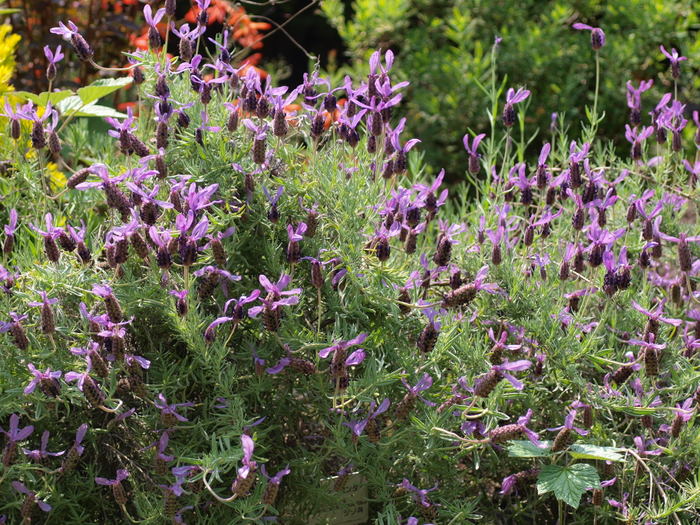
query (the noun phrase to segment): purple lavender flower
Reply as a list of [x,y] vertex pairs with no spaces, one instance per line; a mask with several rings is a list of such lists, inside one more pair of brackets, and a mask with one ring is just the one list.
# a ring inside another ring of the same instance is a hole
[[596,28],[582,23],[576,23],[572,25],[573,29],[580,30],[591,30],[591,45],[593,49],[597,51],[603,47],[606,43],[606,39],[604,31],[600,28]]
[[489,438],[491,443],[498,443],[511,440],[520,435],[523,434],[536,446],[543,449],[545,446],[539,439],[538,434],[527,427],[532,417],[533,413],[532,409],[528,409],[525,415],[517,419],[517,423],[498,427],[493,429],[489,433]]
[[242,461],[243,465],[237,471],[237,475],[231,487],[233,493],[240,497],[246,495],[252,487],[255,480],[255,475],[257,468],[257,463],[252,459],[255,445],[253,439],[246,434],[241,434],[241,440],[243,455]]
[[53,218],[51,213],[45,214],[46,231],[41,230],[32,224],[30,224],[30,228],[41,235],[44,239],[44,248],[47,258],[52,262],[58,262],[60,256],[60,252],[56,243],[56,239],[63,233],[65,233],[63,229],[59,227],[55,227],[53,224]]
[[51,82],[56,78],[56,64],[62,60],[65,56],[61,51],[61,45],[58,45],[54,53],[49,46],[44,46],[43,50],[44,54],[48,61],[48,65],[46,71],[46,75],[47,79]]
[[62,371],[52,371],[48,367],[44,373],[37,370],[32,363],[28,363],[27,367],[34,377],[32,380],[24,390],[24,394],[28,395],[34,391],[37,386],[39,386],[42,392],[49,397],[57,397],[60,392],[60,385],[57,380],[62,376]]
[[161,411],[161,421],[165,427],[169,428],[174,427],[177,421],[184,422],[190,421],[178,412],[179,407],[191,407],[195,404],[191,402],[168,404],[167,400],[163,394],[159,393],[155,402],[154,400],[154,405]]
[[516,104],[522,102],[528,98],[530,94],[530,91],[520,87],[517,92],[513,88],[509,88],[506,95],[506,103],[503,110],[502,121],[506,127],[512,127],[515,123],[516,116],[514,106]]
[[298,262],[301,258],[301,250],[298,243],[303,240],[303,236],[307,229],[307,225],[302,221],[296,228],[290,224],[287,226],[288,242],[286,255],[288,263],[293,264]]
[[15,234],[17,227],[18,215],[16,209],[12,208],[9,213],[9,220],[8,224],[4,226],[4,231],[6,237],[2,247],[2,253],[9,254],[12,250],[14,246]]
[[688,59],[687,57],[681,56],[675,48],[672,48],[671,53],[666,50],[663,45],[660,45],[660,49],[663,54],[670,60],[671,65],[672,77],[677,80],[680,76],[680,62]]
[[553,431],[558,432],[551,449],[552,452],[558,452],[564,449],[568,445],[572,430],[580,435],[587,435],[589,431],[574,426],[574,421],[577,414],[577,410],[570,410],[566,417],[563,425],[556,427],[546,429],[549,431]]
[[10,423],[7,431],[6,431],[0,427],[0,432],[6,435],[6,442],[2,457],[2,463],[6,470],[11,465],[16,455],[18,442],[25,440],[32,434],[34,427],[31,425],[21,428],[19,426],[19,416],[14,413],[10,415]]
[[72,45],[79,57],[83,61],[91,61],[94,54],[93,50],[83,36],[79,33],[78,28],[70,19],[67,27],[63,22],[59,22],[59,26],[50,29],[51,33],[60,35],[71,42]]
[[398,487],[412,494],[412,496],[416,504],[426,509],[430,509],[438,505],[429,501],[428,493],[437,490],[438,486],[437,483],[432,489],[418,489],[410,483],[408,479],[404,478]]
[[679,436],[685,423],[692,418],[695,410],[694,403],[694,397],[690,397],[681,404],[676,404],[676,407],[671,410],[675,413],[675,416],[672,425],[660,425],[660,431],[670,433],[671,437],[676,438]]
[[262,500],[263,504],[268,505],[272,505],[275,503],[281,482],[283,477],[291,473],[288,465],[283,469],[277,472],[274,476],[270,477],[266,470],[266,466],[262,464],[262,473],[268,480],[268,484],[263,495]]
[[28,512],[31,516],[31,510],[35,504],[44,512],[49,512],[52,510],[52,506],[42,500],[38,500],[35,492],[31,491],[22,483],[18,481],[13,481],[11,484],[14,489],[18,492],[26,495],[26,498],[22,508],[24,512]]
[[284,186],[278,187],[274,195],[271,196],[269,192],[265,186],[263,186],[263,192],[265,196],[269,203],[270,207],[267,215],[269,220],[274,224],[278,222],[279,218],[279,212],[277,206],[279,200],[284,191]]
[[129,472],[125,469],[119,469],[116,473],[116,478],[112,480],[100,477],[95,477],[95,483],[105,486],[111,486],[115,500],[120,506],[124,506],[128,502],[126,493],[121,483],[129,476]]
[[165,8],[158,9],[153,15],[151,6],[147,4],[143,9],[144,19],[149,27],[148,36],[150,49],[156,49],[162,45],[162,40],[157,25],[161,20],[165,14]]
[[478,147],[481,141],[485,138],[486,134],[480,134],[474,137],[474,138],[470,147],[469,142],[469,134],[465,134],[463,138],[463,144],[465,149],[469,155],[469,169],[470,173],[475,174],[479,174],[480,168],[479,159],[481,156],[478,152]]
[[30,344],[23,326],[22,325],[22,321],[26,320],[28,316],[26,314],[20,315],[14,312],[10,312],[7,314],[11,317],[11,322],[0,322],[0,333],[10,332],[14,343],[20,350],[26,350]]
[[644,127],[638,130],[635,126],[633,130],[627,123],[625,126],[626,131],[625,134],[626,139],[631,143],[631,156],[633,160],[639,161],[642,156],[642,143],[650,136],[654,133],[654,129],[652,126]]
[[22,449],[25,455],[37,463],[41,463],[45,460],[50,456],[59,456],[63,455],[66,451],[61,451],[53,453],[47,451],[49,436],[50,438],[50,433],[48,430],[43,432],[40,443],[40,448],[34,450]]
[[264,299],[261,299],[263,305],[254,307],[248,310],[248,315],[253,318],[263,312],[263,323],[269,331],[276,332],[279,327],[280,317],[280,307],[298,304],[299,300],[299,295],[302,291],[301,287],[285,291],[284,290],[291,282],[291,275],[282,274],[279,280],[274,284],[264,275],[259,275],[259,281],[268,293]]
[[421,399],[425,404],[433,405],[433,403],[420,396],[420,393],[430,388],[433,383],[432,377],[425,372],[421,378],[415,386],[411,387],[403,376],[401,379],[402,383],[408,391],[397,405],[394,414],[394,419],[398,421],[406,419],[409,413],[415,405],[417,399]]
[[77,464],[84,451],[84,447],[82,443],[88,429],[88,424],[84,423],[78,427],[74,441],[70,449],[69,448],[60,468],[61,472],[67,472],[73,469]]
[[369,441],[375,443],[379,440],[379,425],[376,419],[378,416],[387,411],[390,405],[390,400],[386,397],[378,407],[375,401],[371,401],[368,413],[366,418],[362,420],[354,422],[344,422],[343,424],[349,428],[356,437],[360,437],[367,428]]
[[506,362],[501,365],[494,365],[488,373],[476,379],[474,389],[474,394],[481,397],[487,397],[493,390],[501,380],[506,379],[512,385],[515,390],[523,390],[524,384],[513,376],[511,372],[526,370],[532,366],[531,362],[527,360],[519,360],[512,362]]
[[626,84],[627,90],[627,104],[630,111],[630,122],[633,126],[637,126],[641,124],[641,94],[650,89],[655,81],[651,80],[641,81],[639,87],[635,88],[629,80]]

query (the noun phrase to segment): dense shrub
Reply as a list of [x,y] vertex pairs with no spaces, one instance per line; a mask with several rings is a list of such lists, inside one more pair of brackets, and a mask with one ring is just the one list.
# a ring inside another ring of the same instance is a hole
[[[697,140],[697,125],[682,121],[682,104],[668,95],[652,126],[629,129],[633,159],[616,156],[609,143],[596,138],[596,111],[574,140],[560,128],[552,133],[536,163],[521,162],[531,136],[517,132],[500,141],[501,123],[522,126],[535,95],[524,89],[501,90],[494,69],[481,104],[492,112],[480,135],[464,137],[465,155],[477,199],[466,200],[466,183],[448,192],[439,177],[426,177],[417,141],[403,136],[404,122],[390,117],[406,86],[391,79],[391,53],[372,55],[366,81],[348,79],[339,92],[313,72],[292,92],[261,80],[254,68],[236,70],[219,54],[211,63],[168,63],[162,53],[149,52],[133,57],[143,73],[135,114],[107,118],[108,130],[88,125],[81,117],[111,110],[94,102],[125,84],[117,78],[76,93],[15,94],[41,105],[7,106],[0,150],[8,160],[2,179],[3,249],[0,354],[0,423],[4,436],[0,482],[0,510],[10,522],[123,523],[127,521],[187,523],[309,523],[327,504],[334,506],[348,477],[366,488],[370,519],[383,524],[428,523],[515,522],[696,522],[699,516],[698,439],[694,421],[698,402],[699,294],[698,163],[684,154]],[[50,162],[71,175],[62,186],[50,177]],[[84,57],[90,54],[78,31],[65,29]]]
[[[621,145],[628,110],[625,101],[625,83],[630,79],[636,86],[641,80],[654,79],[655,83],[649,100],[656,100],[672,86],[667,61],[659,50],[659,44],[672,45],[692,60],[679,83],[679,97],[697,108],[700,83],[696,74],[700,48],[697,12],[689,1],[653,2],[647,0],[610,2],[510,1],[477,2],[461,0],[445,2],[418,0],[354,1],[349,13],[340,0],[330,0],[322,3],[323,10],[341,34],[356,65],[348,69],[353,75],[363,68],[369,54],[377,47],[396,50],[395,79],[411,81],[401,113],[408,117],[408,131],[424,139],[427,163],[446,167],[449,180],[458,180],[466,165],[458,141],[466,131],[483,129],[488,117],[483,110],[483,85],[488,83],[491,68],[490,49],[495,37],[502,38],[496,67],[499,78],[507,78],[510,85],[527,85],[534,95],[527,119],[528,136],[537,130],[547,131],[552,113],[566,114],[567,122],[575,123],[585,118],[584,105],[591,105],[595,71],[588,42],[570,28],[577,21],[605,28],[609,41],[601,53],[606,65],[601,78],[600,101],[607,117],[600,127],[601,136]],[[644,105],[644,114],[652,109],[652,105]],[[537,147],[528,152],[534,159]]]

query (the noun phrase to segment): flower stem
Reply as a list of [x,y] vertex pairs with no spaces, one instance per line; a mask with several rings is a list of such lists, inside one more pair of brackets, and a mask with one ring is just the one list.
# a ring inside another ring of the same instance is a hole
[[600,55],[598,50],[596,50],[595,60],[596,66],[595,89],[594,97],[593,116],[597,124],[597,106],[599,90],[600,70]]

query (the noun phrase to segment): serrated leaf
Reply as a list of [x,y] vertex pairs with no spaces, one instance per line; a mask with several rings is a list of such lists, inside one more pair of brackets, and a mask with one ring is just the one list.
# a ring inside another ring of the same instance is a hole
[[528,440],[515,440],[508,443],[508,456],[513,457],[527,458],[536,457],[547,457],[551,455],[550,449],[552,444],[551,440],[542,442],[547,448],[540,448],[536,446]]
[[81,101],[86,105],[91,103],[131,83],[133,78],[129,77],[121,77],[119,78],[99,79],[87,86],[77,90],[77,93]]
[[538,477],[537,486],[538,494],[544,494],[549,492],[553,492],[557,500],[563,501],[574,508],[578,508],[582,494],[592,488],[599,488],[600,484],[599,476],[596,470],[593,466],[588,464],[578,463],[568,467],[564,467],[557,465],[547,465],[542,468]]
[[571,456],[576,459],[583,459],[606,460],[623,462],[624,458],[620,453],[626,451],[624,449],[613,447],[605,447],[587,444],[575,444],[569,447],[568,451]]
[[69,90],[62,90],[64,91],[44,92],[37,94],[25,91],[16,91],[11,93],[12,96],[15,96],[24,100],[29,100],[38,106],[46,106],[49,101],[55,107],[59,102],[75,94]]

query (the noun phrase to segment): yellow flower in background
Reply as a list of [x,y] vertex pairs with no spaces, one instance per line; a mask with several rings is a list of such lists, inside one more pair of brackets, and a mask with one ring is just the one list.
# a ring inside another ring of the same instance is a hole
[[12,28],[10,25],[0,25],[0,96],[14,89],[9,83],[14,72],[15,64],[15,50],[21,38],[19,35],[10,33]]
[[67,178],[64,173],[60,170],[55,162],[48,162],[47,167],[46,167],[49,177],[49,181],[51,186],[51,190],[55,192],[59,191],[65,187],[67,180]]

